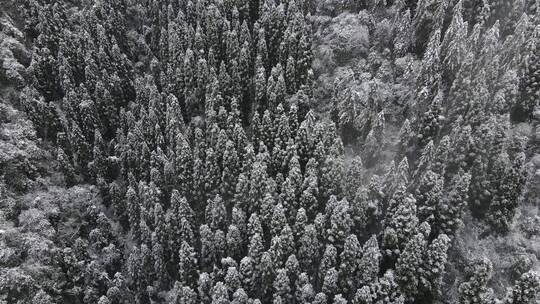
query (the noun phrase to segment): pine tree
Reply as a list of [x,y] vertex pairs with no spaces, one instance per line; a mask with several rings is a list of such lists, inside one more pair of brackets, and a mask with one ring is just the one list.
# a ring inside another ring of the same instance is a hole
[[420,290],[419,290],[421,282],[425,277],[421,268],[424,260],[424,253],[426,246],[426,242],[424,234],[420,233],[416,233],[406,244],[406,245],[398,259],[396,265],[396,280],[400,285],[405,296],[412,299],[419,294]]
[[257,213],[252,213],[248,221],[247,228],[247,234],[249,238],[253,237],[253,235],[257,234],[257,233],[262,236],[263,234],[263,230],[259,217]]
[[258,274],[254,260],[250,257],[246,256],[240,262],[239,271],[241,276],[242,286],[247,292],[251,294],[255,292],[258,282],[257,283],[258,278],[257,276]]
[[416,170],[413,175],[413,178],[417,178],[422,177],[421,174],[425,174],[424,172],[428,170],[432,171],[431,170],[431,166],[434,158],[435,150],[435,146],[433,140],[431,140],[423,147],[422,152],[420,158],[418,161]]
[[168,298],[169,303],[178,303],[195,304],[197,296],[194,290],[188,286],[184,286],[182,283],[177,281],[169,294],[169,300]]
[[403,123],[400,130],[399,135],[399,144],[398,142],[399,151],[407,155],[414,138],[414,134],[412,130],[410,121],[407,118]]
[[258,265],[260,262],[260,260],[264,251],[263,240],[260,234],[256,233],[251,237],[250,242],[248,248],[248,256]]
[[521,276],[503,299],[503,303],[524,304],[531,303],[531,300],[534,299],[540,288],[540,278],[539,274],[533,271],[530,271],[525,273]]
[[293,228],[294,236],[295,234],[295,239],[298,240],[301,236],[303,233],[308,221],[307,215],[305,209],[301,207],[297,210]]
[[377,293],[378,294],[378,298],[383,299],[383,303],[389,303],[402,304],[405,302],[404,297],[397,287],[394,277],[394,273],[387,271],[382,279],[379,279],[378,285],[380,286]]
[[445,265],[447,262],[447,252],[450,246],[450,239],[444,234],[440,234],[432,243],[428,245],[423,268],[425,272],[421,283],[424,294],[424,296],[431,297],[436,297],[440,295],[442,282],[442,274],[444,273]]
[[213,285],[212,279],[208,273],[204,272],[199,275],[198,281],[198,285],[197,290],[199,299],[202,303],[209,304],[211,301],[212,284]]
[[243,288],[240,288],[236,290],[233,295],[233,299],[231,303],[232,304],[247,304],[248,302],[248,296],[244,290]]
[[420,0],[416,5],[415,14],[413,18],[414,30],[415,30],[416,46],[418,48],[422,48],[425,44],[429,37],[425,37],[430,34],[434,28],[437,21],[437,17],[436,12],[439,5],[441,4],[431,0]]
[[331,296],[335,295],[338,291],[338,274],[337,270],[333,267],[326,271],[321,289],[326,295]]
[[512,220],[516,210],[518,197],[525,180],[524,177],[523,166],[525,155],[521,153],[516,156],[512,163],[508,160],[508,156],[504,151],[495,161],[493,171],[487,178],[493,187],[491,193],[491,200],[488,212],[488,220],[496,229],[507,230]]
[[355,276],[359,266],[360,259],[362,255],[362,248],[355,234],[351,234],[346,238],[343,250],[340,255],[339,278],[339,282],[341,289],[346,294],[355,291],[358,285]]
[[431,102],[427,111],[422,115],[420,124],[420,129],[418,133],[418,142],[420,147],[423,148],[432,140],[436,139],[436,137],[439,133],[441,126],[441,114],[442,108],[441,101],[442,97],[440,93],[438,93]]
[[[314,214],[320,207],[319,200],[318,177],[316,165],[314,160],[312,157],[306,168],[303,184],[301,181],[301,177],[297,173],[296,178],[298,183],[302,183],[301,190],[292,191],[296,188],[290,186],[289,182],[296,179],[292,177],[293,173],[293,170],[289,171],[289,176],[286,181],[288,185],[284,185],[284,192],[287,194],[286,199],[295,205],[295,197],[300,196],[299,203],[309,214]],[[295,166],[295,168],[299,173],[300,168]],[[292,160],[296,160],[294,156]]]
[[224,203],[222,199],[219,195],[217,195],[210,201],[209,201],[206,207],[205,215],[206,223],[208,223],[212,229],[224,229],[226,224],[226,218],[227,220],[226,213],[227,215],[226,209]]
[[341,157],[327,157],[321,169],[321,175],[319,188],[320,190],[322,200],[327,200],[333,195],[339,196],[342,190],[341,183],[344,173],[344,159]]
[[[291,138],[291,133],[289,125],[289,117],[284,113],[283,106],[279,103],[277,111],[283,113],[279,117],[276,113],[275,119],[276,131],[274,135],[273,146],[274,148],[273,153],[273,157],[274,167],[276,168],[276,172],[284,172],[283,170],[287,160],[286,157],[286,152],[287,144]],[[281,149],[281,153],[279,152]]]
[[76,180],[76,173],[74,168],[65,152],[62,148],[58,148],[57,151],[57,161],[59,165],[60,169],[64,175],[64,179],[66,183],[67,186],[73,186]]
[[275,300],[276,296],[281,298],[283,302],[281,303],[288,303],[289,301],[290,296],[291,292],[290,283],[287,273],[285,269],[277,269],[275,278],[273,282],[274,295],[273,295]]
[[181,276],[179,281],[187,285],[193,284],[195,276],[196,270],[197,261],[196,257],[196,253],[193,247],[190,246],[186,241],[182,241],[179,251],[178,256],[179,257],[178,272]]
[[334,268],[334,271],[337,264],[337,249],[331,244],[327,244],[323,255],[320,262],[318,276],[320,282],[324,281],[326,274],[329,269]]
[[[472,141],[471,130],[470,126],[459,127],[457,123],[453,133],[451,136],[452,147],[449,153],[449,157],[446,165],[447,169],[447,175],[457,172],[461,169],[465,170],[469,160],[468,155],[469,151]],[[456,123],[460,122],[458,120]]]
[[258,55],[256,61],[257,62],[261,62],[260,64],[256,65],[254,82],[253,86],[254,96],[254,110],[258,112],[262,112],[268,108],[266,99],[267,91],[267,84],[266,73],[265,68],[262,62],[262,59],[260,55]]
[[367,164],[371,165],[375,163],[375,162],[380,156],[381,151],[382,153],[382,148],[380,144],[378,143],[374,133],[371,129],[365,140],[363,147],[363,151],[362,158],[366,160]]
[[[90,151],[91,149],[83,132],[75,120],[71,122],[72,125],[71,132],[69,135],[70,140],[70,144],[73,149],[74,153],[74,159],[75,167],[78,167],[82,169],[86,168],[87,164],[90,159]],[[82,170],[83,174],[86,173],[86,170]]]
[[299,159],[300,164],[303,169],[311,157],[312,159],[314,152],[314,147],[309,126],[308,125],[308,121],[307,119],[303,121],[298,129],[297,134],[295,141],[296,142]]
[[309,78],[310,78],[309,74],[313,72],[311,70],[311,65],[313,56],[312,45],[312,35],[311,31],[309,27],[304,27],[298,43],[298,54],[296,66],[296,71],[297,83],[301,86],[310,87]]
[[261,289],[259,290],[259,294],[262,298],[269,293],[270,288],[273,284],[274,280],[273,281],[275,271],[272,259],[271,253],[267,251],[262,254],[260,261],[259,266],[261,274]]
[[285,264],[285,268],[287,271],[287,273],[291,282],[291,286],[295,286],[300,272],[300,266],[295,254],[293,253],[288,257],[286,262]]
[[223,167],[221,179],[221,191],[222,195],[226,198],[233,197],[236,186],[237,179],[241,168],[240,167],[239,161],[236,150],[232,141],[228,140],[226,144],[224,153],[223,154]]
[[395,33],[393,42],[394,46],[394,53],[400,57],[406,54],[412,45],[411,37],[412,33],[411,14],[409,8],[403,13],[398,15],[394,20],[394,29]]
[[312,303],[315,304],[323,304],[327,303],[327,296],[322,292],[320,292],[316,294],[314,299]]
[[362,255],[358,263],[358,271],[357,273],[359,286],[366,285],[374,282],[378,275],[379,271],[379,265],[381,258],[381,254],[379,250],[377,239],[374,234],[363,246],[362,251]]
[[214,232],[213,241],[214,255],[214,259],[215,263],[218,263],[225,255],[227,243],[226,242],[226,234],[221,230],[219,229]]
[[450,183],[449,189],[446,190],[446,193],[438,207],[437,214],[438,216],[437,221],[438,221],[437,225],[443,233],[447,234],[451,238],[455,233],[462,223],[463,214],[467,205],[468,197],[468,192],[471,175],[463,172],[460,172],[455,175]]
[[319,256],[319,242],[315,228],[312,224],[308,224],[304,229],[301,236],[299,240],[299,246],[297,251],[297,255],[301,266],[304,270],[309,272],[314,269],[313,264],[318,260]]
[[343,248],[343,244],[345,240],[351,231],[352,221],[350,214],[350,209],[349,204],[346,199],[343,199],[334,206],[332,210],[332,214],[330,216],[330,226],[327,231],[328,241],[333,244],[339,249]]
[[[299,160],[296,155],[290,159],[288,166],[288,175],[284,183],[282,194],[283,201],[284,201],[287,214],[294,218],[295,215],[293,214],[297,209],[298,199],[303,188],[303,180],[301,168]],[[304,201],[301,201],[302,207],[307,208],[311,207],[311,205],[304,205]],[[312,187],[312,189],[309,189],[315,191],[314,187],[317,185],[310,184],[305,187]]]
[[263,198],[260,206],[261,218],[263,223],[267,223],[271,222],[274,208],[276,203],[276,200],[274,196],[271,192],[267,191],[266,192]]
[[239,229],[234,225],[229,225],[227,232],[227,250],[228,256],[238,259],[239,258],[243,248],[243,241],[241,233]]
[[212,290],[212,299],[211,303],[214,304],[228,304],[230,303],[228,294],[227,289],[227,288],[223,282],[217,282],[214,286]]
[[[233,294],[241,285],[241,281],[240,274],[237,269],[236,267],[228,267],[227,270],[224,280],[224,282],[229,292],[229,294]],[[222,263],[223,265],[223,260]]]
[[207,198],[210,198],[217,194],[220,178],[221,180],[221,173],[220,171],[216,153],[211,147],[206,150],[206,156],[204,164],[204,189]]
[[279,104],[284,102],[284,94],[286,93],[286,89],[284,71],[280,63],[279,63],[271,69],[270,77],[268,79],[267,87],[267,91],[268,105],[269,109],[275,109]]
[[285,225],[279,234],[273,237],[271,241],[270,250],[273,256],[274,260],[274,266],[283,266],[289,256],[294,253],[294,237],[291,228],[287,225]]
[[362,184],[362,180],[364,169],[364,165],[360,156],[356,156],[352,161],[348,167],[346,168],[344,182],[344,188],[348,199],[351,200],[356,193],[357,187]]
[[313,300],[315,296],[315,292],[312,285],[309,281],[309,279],[306,273],[303,273],[299,275],[299,279],[297,280],[296,289],[296,301],[299,302],[310,302]]
[[139,199],[135,190],[130,186],[126,193],[126,204],[128,217],[130,228],[136,239],[139,235],[139,231],[140,213],[140,206]]
[[214,261],[215,252],[214,247],[214,236],[212,230],[205,224],[199,226],[199,230],[200,244],[199,259],[200,263],[204,266],[203,269],[205,269],[211,265]]
[[275,205],[273,210],[271,223],[270,224],[270,231],[271,235],[278,235],[282,230],[287,223],[287,219],[284,208],[283,208],[282,204],[277,203],[279,204]]
[[467,304],[477,304],[490,303],[493,299],[492,291],[487,286],[487,284],[492,275],[493,267],[491,263],[488,259],[484,258],[478,261],[473,265],[468,279],[460,285],[458,289],[459,293],[459,302]]
[[416,228],[418,225],[418,219],[416,213],[416,200],[411,196],[406,196],[396,202],[395,212],[391,210],[391,217],[384,231],[383,238],[384,249],[394,251],[394,253],[399,253],[405,246],[412,236],[413,237],[416,232]]
[[436,210],[441,203],[443,193],[444,181],[442,177],[432,171],[428,169],[428,170],[423,173],[423,176],[417,189],[416,194],[418,210],[418,216],[420,221],[423,221],[429,218],[437,215]]

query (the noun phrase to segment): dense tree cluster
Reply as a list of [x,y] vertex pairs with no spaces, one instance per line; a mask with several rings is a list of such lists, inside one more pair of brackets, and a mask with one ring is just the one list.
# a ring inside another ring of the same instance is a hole
[[[257,1],[203,0],[102,0],[73,3],[66,1],[25,0],[24,6],[25,33],[33,48],[28,83],[20,95],[20,102],[41,138],[53,144],[58,167],[68,187],[84,182],[96,185],[104,205],[89,205],[78,220],[83,223],[56,253],[54,263],[61,273],[55,286],[26,283],[27,295],[14,282],[0,282],[0,303],[79,303],[330,304],[433,303],[443,295],[443,281],[450,251],[467,212],[486,223],[492,233],[505,233],[511,225],[526,181],[527,143],[513,133],[512,124],[529,119],[538,103],[538,5],[516,0],[509,15],[501,15],[509,7],[501,1],[345,1],[337,7],[308,0]],[[313,14],[334,14],[344,9],[354,11],[363,20],[371,38],[369,53],[358,73],[346,81],[338,79],[329,99],[332,108],[325,114],[317,111],[316,73],[312,70]],[[459,303],[530,303],[540,286],[539,275],[526,270],[500,300],[488,286],[493,267],[488,259],[476,262],[458,287]],[[19,214],[7,214],[9,220],[26,219]],[[361,83],[353,91],[350,80]],[[345,153],[348,144],[355,153]]]

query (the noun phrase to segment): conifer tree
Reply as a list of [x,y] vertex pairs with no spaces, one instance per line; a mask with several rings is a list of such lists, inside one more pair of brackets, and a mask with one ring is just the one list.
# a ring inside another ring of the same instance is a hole
[[493,267],[491,263],[487,258],[484,258],[476,262],[472,267],[469,278],[459,286],[459,299],[460,303],[474,304],[489,303],[493,300],[492,290],[487,287],[487,284],[492,275]]
[[[225,274],[224,282],[229,292],[229,294],[233,294],[241,285],[241,281],[240,274],[237,269],[237,268],[233,266],[229,266],[227,269],[226,276]],[[223,265],[223,261],[222,259],[222,263]]]
[[319,242],[315,228],[312,224],[308,224],[304,229],[301,236],[299,240],[299,245],[297,253],[301,267],[307,271],[312,270],[313,268],[313,263],[318,260],[319,254]]
[[263,240],[260,234],[256,233],[251,237],[250,242],[248,248],[248,256],[251,258],[258,264],[260,263],[260,260],[264,251],[263,242]]
[[426,245],[425,235],[421,233],[418,233],[410,239],[398,259],[396,265],[396,280],[400,285],[403,292],[406,297],[413,298],[418,295],[421,282],[424,277],[422,269],[422,264],[424,260],[424,253]]
[[259,294],[262,297],[266,296],[269,292],[271,286],[273,286],[273,281],[275,269],[272,260],[271,254],[267,251],[262,254],[260,261],[261,283],[261,290],[259,290]]
[[321,290],[322,290],[326,295],[331,296],[337,293],[338,291],[338,274],[337,270],[333,267],[329,269],[328,269],[324,278]]
[[76,173],[74,168],[65,152],[62,148],[58,148],[57,153],[57,161],[59,165],[60,169],[64,175],[65,179],[66,185],[69,186],[73,185],[76,179]]
[[530,303],[534,298],[538,292],[540,287],[540,278],[538,274],[532,271],[530,271],[525,273],[520,277],[512,288],[508,291],[507,295],[503,298],[503,303],[517,303],[521,304]]
[[228,256],[230,256],[237,259],[239,258],[243,248],[243,242],[241,233],[239,229],[234,225],[229,225],[227,232],[227,250]]
[[357,187],[361,184],[362,178],[363,169],[364,165],[360,156],[356,156],[352,161],[350,165],[346,169],[344,182],[345,184],[343,188],[345,189],[347,196],[349,200],[353,198],[356,193]]
[[383,237],[383,243],[386,250],[397,250],[396,254],[399,252],[416,232],[416,228],[418,224],[418,219],[416,215],[416,201],[411,195],[399,200],[396,208],[392,215],[390,220],[386,226]]
[[442,282],[442,274],[444,271],[447,260],[447,252],[450,246],[450,239],[444,234],[440,234],[432,243],[428,245],[424,265],[425,273],[421,283],[424,294],[427,297],[435,297],[439,295]]
[[453,177],[446,195],[443,197],[442,202],[438,207],[437,214],[438,215],[437,224],[441,231],[451,237],[453,236],[462,223],[463,214],[468,202],[468,191],[471,175],[461,171]]
[[236,182],[241,168],[239,162],[237,152],[232,141],[228,140],[226,144],[224,153],[223,154],[223,167],[221,179],[221,191],[222,195],[226,198],[233,197],[236,186]]
[[374,303],[397,304],[402,304],[406,301],[403,296],[399,290],[399,286],[396,282],[394,273],[391,271],[387,271],[384,276],[380,278],[375,282],[369,285],[367,285],[357,290],[355,295],[353,299],[353,304],[369,304]]
[[327,296],[322,292],[320,292],[316,294],[314,299],[312,303],[315,304],[322,304],[327,303]]
[[362,251],[362,255],[358,263],[358,271],[357,273],[359,286],[366,285],[374,282],[377,277],[379,270],[379,265],[381,257],[376,236],[374,234],[363,246]]
[[128,218],[131,230],[135,237],[139,236],[139,231],[138,226],[140,221],[139,216],[140,218],[140,205],[138,196],[134,189],[130,185],[126,193],[126,203]]
[[290,287],[290,283],[286,270],[282,268],[282,269],[277,269],[275,278],[273,283],[274,295],[273,294],[274,298],[275,301],[276,297],[280,297],[283,302],[281,303],[285,303],[289,302],[290,295],[291,291]]
[[350,214],[349,204],[345,198],[336,204],[333,208],[330,217],[330,226],[327,232],[328,241],[333,244],[339,249],[343,248],[343,244],[345,240],[351,231],[352,221]]
[[336,248],[332,245],[331,244],[327,244],[323,255],[320,262],[318,276],[318,277],[321,283],[324,279],[328,270],[337,266],[337,252]]
[[206,208],[205,215],[206,223],[208,223],[212,229],[224,229],[226,224],[226,209],[224,203],[222,199],[218,194],[213,199],[209,201]]
[[356,273],[358,270],[360,259],[362,255],[362,248],[355,234],[350,234],[346,239],[344,245],[343,250],[340,255],[339,278],[339,282],[341,290],[343,290],[345,294],[347,294],[356,290],[358,284],[355,278]]
[[215,254],[214,247],[214,239],[213,241],[214,236],[212,230],[205,224],[199,226],[199,230],[200,247],[199,256],[199,260],[202,265],[206,265],[203,268],[210,266],[214,262],[215,262],[214,258]]
[[230,302],[226,285],[222,282],[217,282],[214,286],[212,290],[212,298],[211,303],[214,304],[229,304]]

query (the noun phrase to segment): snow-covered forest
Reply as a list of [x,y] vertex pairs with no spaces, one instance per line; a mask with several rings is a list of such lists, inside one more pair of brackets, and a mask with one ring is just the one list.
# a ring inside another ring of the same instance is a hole
[[0,304],[436,304],[540,304],[540,149],[540,0],[0,0]]

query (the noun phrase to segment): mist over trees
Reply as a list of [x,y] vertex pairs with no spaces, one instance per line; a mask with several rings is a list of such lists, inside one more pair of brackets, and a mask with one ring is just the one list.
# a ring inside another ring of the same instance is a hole
[[98,303],[239,304],[403,304],[408,303],[511,304],[535,303],[540,285],[540,217],[540,134],[540,2],[527,0],[325,0],[98,0],[70,1],[26,0],[6,1],[0,22],[0,304]]

